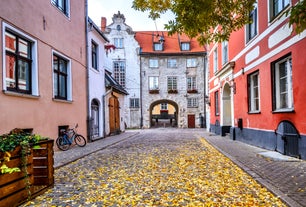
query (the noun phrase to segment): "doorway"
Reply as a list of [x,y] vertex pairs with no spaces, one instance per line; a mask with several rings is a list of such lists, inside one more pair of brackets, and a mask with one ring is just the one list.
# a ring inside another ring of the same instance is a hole
[[100,121],[98,120],[100,119],[99,112],[99,105],[98,101],[94,99],[91,103],[91,127],[90,132],[92,140],[93,139],[98,138],[100,133],[99,132]]

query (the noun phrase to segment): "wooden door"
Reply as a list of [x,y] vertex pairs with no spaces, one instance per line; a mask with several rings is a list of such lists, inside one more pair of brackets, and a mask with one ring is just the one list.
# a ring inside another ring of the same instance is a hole
[[119,106],[119,102],[117,98],[115,97],[111,97],[109,100],[109,117],[110,133],[115,133],[119,131],[120,131],[120,117]]
[[188,117],[188,128],[195,128],[195,115],[193,114],[189,114]]

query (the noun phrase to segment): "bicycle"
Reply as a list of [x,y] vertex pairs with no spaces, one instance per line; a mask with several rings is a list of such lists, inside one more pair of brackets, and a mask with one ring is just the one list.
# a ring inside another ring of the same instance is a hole
[[56,139],[56,143],[59,149],[64,151],[68,150],[73,143],[73,142],[80,147],[84,147],[86,144],[86,139],[81,135],[77,133],[76,129],[78,126],[78,124],[76,124],[74,128],[66,130],[64,129],[60,130],[60,136]]

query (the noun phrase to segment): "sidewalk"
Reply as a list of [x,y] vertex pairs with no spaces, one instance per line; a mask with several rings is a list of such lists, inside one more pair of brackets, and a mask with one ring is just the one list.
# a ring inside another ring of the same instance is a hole
[[111,136],[97,140],[97,141],[87,143],[86,147],[81,147],[75,146],[71,148],[67,151],[55,151],[54,154],[54,167],[55,169],[77,160],[88,155],[97,151],[125,140],[140,133],[140,131],[138,130],[128,130],[118,135]]
[[281,198],[288,206],[295,207],[299,207],[306,206],[306,161],[286,156],[276,152],[267,150],[246,144],[242,142],[229,139],[229,137],[223,137],[206,132],[199,134],[202,136],[212,145],[231,160],[265,187],[269,189],[273,193]]

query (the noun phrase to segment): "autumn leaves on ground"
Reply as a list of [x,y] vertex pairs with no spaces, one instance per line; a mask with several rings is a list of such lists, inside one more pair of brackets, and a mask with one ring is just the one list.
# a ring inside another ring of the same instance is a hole
[[127,143],[114,146],[98,152],[79,160],[55,171],[55,187],[43,195],[29,202],[24,206],[142,206],[241,206],[286,206],[279,199],[257,183],[248,175],[210,145],[202,138],[190,138],[175,140],[168,138],[162,139],[146,138],[144,139],[135,139]]

